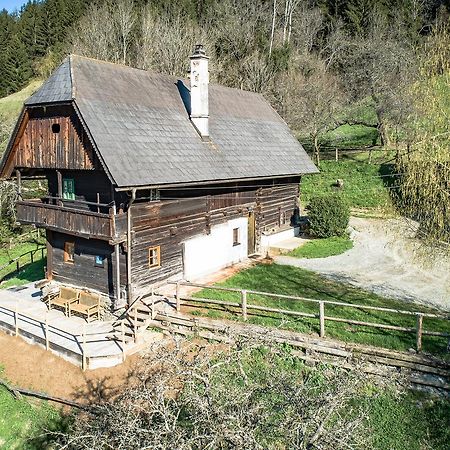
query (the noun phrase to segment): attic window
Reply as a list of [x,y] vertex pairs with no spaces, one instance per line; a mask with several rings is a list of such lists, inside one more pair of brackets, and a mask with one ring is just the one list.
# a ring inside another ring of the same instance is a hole
[[56,134],[60,132],[60,125],[59,123],[55,123],[53,124],[52,125],[52,132]]

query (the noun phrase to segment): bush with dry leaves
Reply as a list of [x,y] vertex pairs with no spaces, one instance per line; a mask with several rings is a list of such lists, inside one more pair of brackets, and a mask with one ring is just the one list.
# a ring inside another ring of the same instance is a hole
[[350,449],[367,447],[369,434],[367,423],[367,403],[354,400],[369,390],[374,391],[372,383],[363,373],[356,370],[350,372],[332,367],[308,368],[287,349],[263,347],[259,344],[242,343],[232,350],[210,345],[202,346],[191,342],[169,348],[163,347],[153,350],[142,362],[121,394],[107,402],[96,406],[92,413],[82,413],[77,416],[68,435],[62,435],[57,448],[64,449],[238,449],[286,448],[307,449]]

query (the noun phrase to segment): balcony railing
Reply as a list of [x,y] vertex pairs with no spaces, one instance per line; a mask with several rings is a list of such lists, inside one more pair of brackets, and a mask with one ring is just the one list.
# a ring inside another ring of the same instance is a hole
[[105,240],[113,240],[118,241],[124,237],[126,220],[124,214],[115,214],[113,203],[105,204],[74,200],[65,200],[53,197],[48,197],[41,199],[22,201],[17,202],[17,217],[19,222],[26,224],[33,224],[38,227],[41,227],[55,231],[76,235],[81,237]]

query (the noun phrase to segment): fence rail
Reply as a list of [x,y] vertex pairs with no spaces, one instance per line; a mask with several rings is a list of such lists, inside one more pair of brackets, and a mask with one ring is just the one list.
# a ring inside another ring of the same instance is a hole
[[[111,325],[111,331],[103,331],[87,332],[86,328],[86,324],[84,324],[82,333],[72,333],[68,331],[50,324],[46,313],[44,319],[32,315],[19,310],[18,304],[14,309],[0,304],[0,310],[12,317],[12,324],[5,323],[13,328],[14,336],[20,336],[20,333],[31,332],[24,326],[26,323],[36,326],[42,330],[43,334],[42,338],[45,342],[46,351],[51,349],[51,335],[67,341],[66,345],[73,342],[80,351],[82,365],[82,369],[86,371],[88,358],[90,357],[87,351],[87,344],[91,343],[98,342],[101,335],[102,341],[109,340],[110,337],[115,337],[117,341],[121,342],[122,360],[125,360],[125,343],[124,320],[119,321],[115,320],[101,323],[106,326]],[[120,325],[120,338],[117,339],[117,330],[113,329],[115,324]],[[59,344],[55,342],[54,345],[63,346],[63,344]],[[101,356],[96,354],[95,357]],[[70,350],[67,346],[65,348]]]
[[[25,267],[26,265],[34,263],[36,259],[35,256],[38,253],[42,254],[40,259],[44,259],[44,254],[46,251],[46,246],[38,247],[36,249],[28,251],[14,258],[7,263],[0,267],[0,274],[4,270],[10,266],[14,269],[0,276],[0,283],[3,282],[6,277],[12,274],[20,271],[20,269]],[[29,255],[29,259],[26,263],[21,265],[21,259]]]
[[[337,301],[320,300],[304,297],[241,289],[212,286],[182,281],[169,283],[176,286],[175,298],[177,311],[180,312],[182,304],[199,303],[205,305],[209,304],[235,308],[239,311],[244,321],[248,319],[249,310],[254,312],[269,312],[283,315],[319,319],[319,337],[325,337],[326,321],[345,323],[351,325],[397,331],[416,334],[416,347],[418,352],[422,350],[423,335],[447,338],[450,337],[450,333],[424,329],[423,318],[439,319],[448,321],[450,330],[450,315],[405,310],[349,303]],[[413,316],[417,319],[414,327],[409,327],[356,320],[349,318],[337,317],[326,314],[326,308],[331,306],[371,311],[385,312],[392,316]],[[249,295],[255,295],[278,299],[291,300],[295,302],[304,302],[316,304],[318,308],[317,312],[312,313],[287,309],[282,309],[248,303]],[[234,302],[188,296],[182,296],[181,291],[182,286],[192,287],[217,291],[238,293],[240,297],[240,302]]]

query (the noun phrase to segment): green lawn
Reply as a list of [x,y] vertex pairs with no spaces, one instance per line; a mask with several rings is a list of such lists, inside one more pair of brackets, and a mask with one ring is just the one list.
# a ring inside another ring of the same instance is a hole
[[29,97],[42,85],[42,81],[34,80],[22,90],[8,96],[0,98],[0,114],[3,114],[6,119],[15,119],[18,115],[22,107],[25,100]]
[[393,170],[391,165],[377,161],[371,164],[366,161],[367,155],[359,155],[352,159],[344,159],[340,161],[322,161],[320,168],[320,174],[307,176],[303,177],[301,185],[301,198],[304,203],[308,203],[309,199],[314,196],[327,194],[336,192],[337,188],[333,186],[337,179],[343,179],[344,186],[339,191],[352,208],[375,208],[382,209],[391,207],[392,203],[389,191],[392,186],[392,179],[389,172]]
[[351,125],[345,124],[337,128],[322,135],[321,140],[321,145],[328,147],[336,147],[340,149],[371,146],[375,145],[379,145],[379,138],[377,129],[374,127],[370,127],[363,125]]
[[[261,264],[240,272],[219,285],[229,287],[297,296],[320,300],[325,300],[417,311],[431,311],[426,308],[387,298],[353,287],[347,284],[330,280],[313,272],[290,266]],[[372,345],[399,350],[407,350],[415,347],[415,334],[352,325],[336,322],[326,321],[326,335],[341,340]],[[326,305],[325,315],[362,321],[410,327],[415,327],[416,321],[415,316],[393,315],[384,312],[359,310],[354,308],[331,306]],[[318,333],[318,318],[296,318],[269,313],[264,317],[253,315],[250,311],[249,322],[269,326],[277,326],[305,333]],[[249,294],[248,303],[317,314],[319,309],[316,303],[284,299],[276,299],[264,296]],[[423,336],[423,350],[445,355],[447,342],[445,338]],[[199,297],[232,301],[238,304],[240,300],[239,293],[214,291],[206,289],[195,295]],[[240,315],[227,308],[213,307],[204,313],[210,316],[241,320]],[[443,331],[449,332],[449,321],[425,318],[424,322],[424,330]]]
[[353,242],[347,235],[342,237],[334,237],[312,240],[290,252],[287,256],[291,256],[301,258],[322,258],[342,254],[353,247]]
[[47,446],[48,437],[43,436],[47,430],[58,430],[62,428],[61,416],[57,410],[45,402],[41,401],[32,401],[25,398],[17,399],[8,391],[2,386],[0,386],[0,448],[4,450],[41,450],[47,448],[52,448]]
[[[13,286],[18,286],[44,278],[44,269],[46,262],[46,258],[42,259],[40,251],[35,254],[34,264],[33,262],[31,265],[30,254],[20,259],[20,263],[23,268],[18,272],[13,273],[16,267],[15,264],[13,264],[0,271],[0,278],[5,277],[5,280],[1,283],[0,288],[7,288]],[[15,245],[12,249],[0,248],[0,267],[1,267],[13,259],[31,250],[35,250],[38,246],[37,242],[26,242]]]

